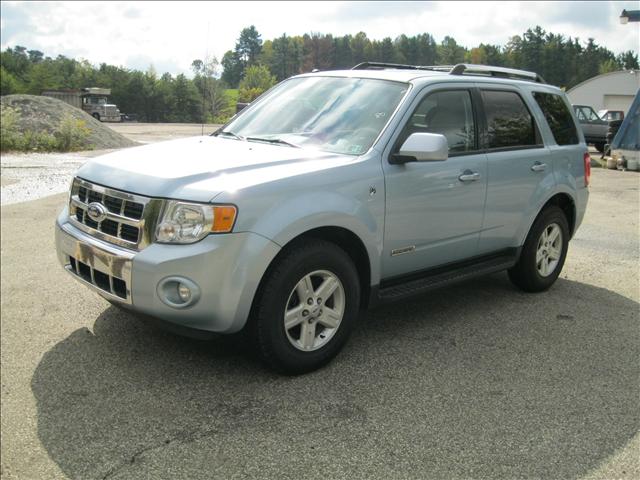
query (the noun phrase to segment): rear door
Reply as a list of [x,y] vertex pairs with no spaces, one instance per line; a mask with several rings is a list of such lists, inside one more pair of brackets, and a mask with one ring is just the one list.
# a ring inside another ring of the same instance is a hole
[[536,215],[543,194],[554,186],[553,168],[549,150],[544,146],[537,123],[523,92],[515,87],[501,85],[493,87],[486,84],[479,84],[482,101],[483,142],[487,153],[487,171],[488,181],[484,220],[479,242],[478,254],[484,254],[520,246],[530,218]]
[[[394,277],[475,256],[482,222],[486,188],[486,156],[479,148],[475,101],[472,84],[466,83],[455,84],[447,83],[446,86],[432,86],[417,96],[383,156],[383,167],[385,175],[386,206],[382,278]],[[449,157],[446,161],[413,162],[397,165],[388,163],[389,156],[398,151],[404,140],[413,132],[443,133],[449,144]]]

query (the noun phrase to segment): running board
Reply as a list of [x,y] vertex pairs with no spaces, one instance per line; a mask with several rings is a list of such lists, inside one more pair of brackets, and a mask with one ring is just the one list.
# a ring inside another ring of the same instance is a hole
[[451,284],[461,282],[472,278],[502,271],[511,268],[516,264],[518,256],[513,254],[504,254],[466,263],[458,266],[442,267],[428,271],[418,278],[414,277],[407,281],[400,282],[396,279],[392,285],[386,286],[382,285],[378,292],[380,302],[390,302],[419,294]]

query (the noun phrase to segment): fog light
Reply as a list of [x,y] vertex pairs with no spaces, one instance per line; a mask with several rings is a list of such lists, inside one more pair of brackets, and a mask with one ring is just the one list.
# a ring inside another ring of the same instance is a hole
[[181,300],[186,303],[187,302],[191,299],[191,291],[187,286],[182,283],[178,283],[178,294]]
[[157,294],[161,301],[172,308],[187,308],[196,304],[200,298],[201,292],[199,286],[193,281],[184,277],[174,276],[167,277],[160,281],[157,287]]

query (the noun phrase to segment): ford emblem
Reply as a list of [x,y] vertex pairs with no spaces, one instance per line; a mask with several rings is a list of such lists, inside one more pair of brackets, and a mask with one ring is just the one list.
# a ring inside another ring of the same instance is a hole
[[107,218],[107,211],[105,207],[101,203],[93,202],[88,205],[87,214],[91,220],[98,223],[102,221]]

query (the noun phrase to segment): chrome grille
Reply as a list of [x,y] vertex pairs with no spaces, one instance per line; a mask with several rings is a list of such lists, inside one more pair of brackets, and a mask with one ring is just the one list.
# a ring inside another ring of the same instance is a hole
[[86,282],[91,284],[106,292],[121,298],[127,300],[129,296],[126,281],[122,279],[107,274],[98,270],[83,262],[72,257],[69,257],[69,265],[68,269]]
[[[134,250],[140,250],[150,243],[151,239],[150,231],[156,219],[160,201],[136,195],[95,184],[76,178],[73,183],[70,198],[69,213],[73,224],[87,233],[103,240]],[[91,218],[88,213],[89,206],[93,203],[100,204],[104,209],[103,219],[99,221]]]

